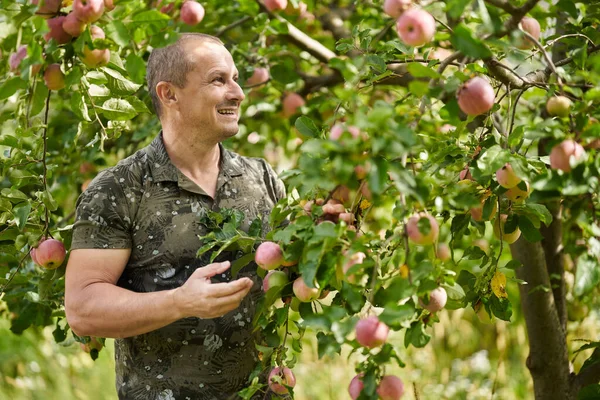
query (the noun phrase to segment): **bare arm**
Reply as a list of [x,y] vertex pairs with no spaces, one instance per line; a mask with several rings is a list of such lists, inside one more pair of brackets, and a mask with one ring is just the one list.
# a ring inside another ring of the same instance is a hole
[[229,262],[211,264],[196,270],[181,287],[175,289],[148,293],[138,293],[115,286],[127,263],[131,252],[127,249],[78,249],[71,252],[66,272],[65,295],[65,303],[67,319],[72,330],[78,335],[117,338],[129,337],[149,332],[165,326],[179,319],[187,317],[213,318],[221,316],[237,308],[243,298],[247,295],[253,284],[249,278],[242,278],[231,282],[214,284],[210,282],[210,277],[223,272],[229,268]]

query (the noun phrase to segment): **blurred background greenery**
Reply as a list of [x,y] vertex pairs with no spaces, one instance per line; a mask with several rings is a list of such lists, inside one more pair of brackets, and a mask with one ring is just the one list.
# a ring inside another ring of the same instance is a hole
[[[396,367],[385,372],[396,374],[404,380],[406,387],[405,399],[446,399],[459,400],[500,399],[505,400],[532,399],[532,381],[524,363],[528,353],[526,334],[518,308],[513,316],[513,324],[500,321],[492,323],[481,322],[471,309],[451,311],[444,310],[438,315],[442,323],[434,325],[431,342],[424,349],[404,348],[402,335],[393,332],[391,338],[406,365],[404,369]],[[0,400],[113,400],[117,398],[114,386],[114,349],[112,340],[108,340],[96,361],[80,349],[79,344],[67,339],[64,345],[59,345],[53,340],[51,327],[37,333],[30,329],[20,336],[10,333],[8,320],[0,318]],[[303,353],[294,369],[297,379],[296,398],[300,400],[348,400],[347,386],[354,373],[354,362],[362,357],[354,353],[348,361],[348,347],[340,357],[318,360],[316,342],[306,336]],[[568,338],[571,351],[584,344],[579,339],[599,339],[599,314],[592,312],[582,323],[570,323]],[[589,354],[584,352],[574,359],[575,371]],[[414,395],[415,387],[419,397]]]

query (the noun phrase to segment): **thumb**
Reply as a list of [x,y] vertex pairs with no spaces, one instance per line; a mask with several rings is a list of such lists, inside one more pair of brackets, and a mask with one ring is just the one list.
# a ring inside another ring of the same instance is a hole
[[215,263],[209,264],[203,267],[198,268],[192,275],[196,278],[209,278],[225,271],[230,267],[230,261],[223,261],[225,262]]

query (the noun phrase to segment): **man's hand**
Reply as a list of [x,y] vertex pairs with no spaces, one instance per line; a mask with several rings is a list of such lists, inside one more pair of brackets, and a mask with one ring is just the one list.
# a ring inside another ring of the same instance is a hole
[[175,306],[181,315],[181,318],[190,317],[195,317],[207,319],[220,317],[237,308],[242,300],[248,293],[253,285],[253,281],[248,278],[241,278],[233,281],[221,283],[212,283],[210,279],[213,275],[221,274],[230,267],[230,261],[219,263],[214,263],[197,269],[182,286],[174,290],[172,295]]

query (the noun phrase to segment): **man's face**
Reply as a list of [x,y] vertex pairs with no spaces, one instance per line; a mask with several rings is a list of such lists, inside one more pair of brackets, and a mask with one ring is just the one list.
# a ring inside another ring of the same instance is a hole
[[178,118],[192,129],[198,128],[219,141],[235,135],[239,131],[238,122],[240,114],[240,105],[245,96],[237,82],[238,72],[231,55],[224,46],[211,41],[189,40],[184,43],[184,48],[189,59],[195,66],[193,70],[188,73],[185,88],[175,88],[179,106]]

